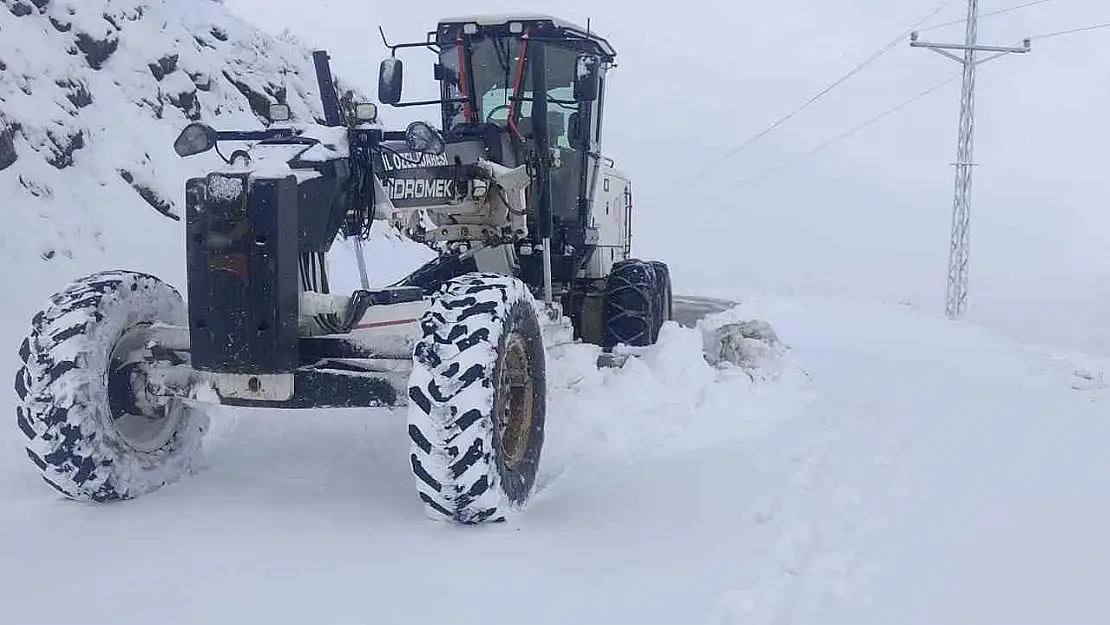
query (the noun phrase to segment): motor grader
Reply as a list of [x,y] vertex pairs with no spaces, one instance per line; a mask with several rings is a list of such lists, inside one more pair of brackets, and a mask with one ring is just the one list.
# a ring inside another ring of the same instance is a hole
[[[294,120],[287,105],[274,102],[264,130],[218,130],[199,122],[187,125],[173,146],[182,158],[237,143],[224,168],[185,182],[187,284],[183,294],[153,275],[121,269],[96,273],[71,283],[36,314],[19,351],[23,364],[15,379],[18,425],[27,437],[27,453],[47,483],[70,499],[100,502],[129,499],[172,483],[191,471],[200,453],[210,405],[276,409],[407,407],[411,467],[418,495],[431,518],[467,524],[497,521],[525,505],[533,491],[544,442],[547,350],[560,343],[582,341],[611,348],[652,345],[672,308],[668,266],[631,258],[632,194],[630,181],[601,150],[607,74],[615,65],[615,49],[594,31],[545,15],[445,18],[420,42],[392,44],[379,70],[378,100],[384,105],[438,107],[440,128],[421,121],[393,131],[378,123],[378,105],[336,92],[325,50],[314,53],[324,120]],[[392,285],[374,287],[361,250],[373,227],[390,227],[436,250],[435,258]],[[403,65],[399,52],[432,53],[438,100],[402,101]],[[333,292],[329,254],[339,238],[354,240],[361,287],[349,293]]]

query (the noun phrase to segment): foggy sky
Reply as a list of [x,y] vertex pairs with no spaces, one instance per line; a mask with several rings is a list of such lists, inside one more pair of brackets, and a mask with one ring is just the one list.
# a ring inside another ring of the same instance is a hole
[[[712,290],[829,293],[906,303],[933,313],[943,313],[951,208],[959,81],[860,133],[771,176],[759,178],[766,169],[805,152],[959,71],[959,64],[905,42],[781,128],[703,176],[698,171],[805,101],[932,11],[940,0],[797,0],[789,4],[704,0],[667,4],[637,0],[488,1],[476,4],[430,0],[395,4],[348,0],[315,1],[308,13],[302,0],[225,0],[233,10],[275,34],[287,27],[311,46],[330,49],[336,73],[375,95],[377,64],[387,53],[376,30],[380,24],[392,41],[420,40],[440,17],[471,13],[544,12],[583,24],[587,21],[617,48],[619,65],[611,75],[603,151],[633,178],[636,207],[635,254],[671,261],[678,293]],[[1033,53],[992,60],[979,70],[971,242],[970,316],[1032,340],[1063,341],[1080,350],[1110,353],[1110,170],[1104,148],[1110,141],[1110,65],[1105,61],[1110,29],[1033,42]],[[980,43],[1010,46],[1027,36],[1110,21],[1110,5],[1100,0],[1059,0],[982,21]],[[406,51],[406,100],[431,93],[431,53]],[[418,118],[437,121],[436,109],[385,109],[382,117],[393,126]],[[962,41],[962,24],[922,33],[926,41]],[[956,0],[928,24],[962,19],[967,6]],[[980,3],[984,13],[1028,0],[991,0]]]

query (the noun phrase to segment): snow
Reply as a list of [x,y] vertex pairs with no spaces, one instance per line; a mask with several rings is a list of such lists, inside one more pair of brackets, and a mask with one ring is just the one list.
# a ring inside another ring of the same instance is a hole
[[[1055,356],[907,310],[797,297],[753,300],[720,318],[766,318],[789,346],[774,364],[779,373],[757,384],[741,372],[715,369],[700,358],[702,332],[669,324],[658,347],[619,370],[597,370],[590,347],[563,347],[552,361],[549,435],[535,503],[509,525],[466,531],[425,521],[415,498],[405,458],[407,442],[402,411],[283,413],[226,410],[214,416],[205,468],[196,476],[143,499],[117,506],[91,507],[61,502],[39,485],[21,457],[7,457],[0,551],[10,555],[0,567],[5,590],[0,612],[2,622],[139,622],[160,605],[176,606],[158,617],[162,623],[302,622],[425,622],[448,610],[459,623],[488,623],[485,611],[457,609],[494,587],[499,609],[530,614],[530,622],[747,623],[763,618],[781,623],[1095,622],[1108,616],[1098,582],[1110,573],[1110,546],[1099,535],[1109,518],[1102,447],[1110,425],[1100,413],[1106,392],[1073,390],[1074,369]],[[57,581],[45,587],[36,573],[63,569],[75,561],[93,563],[97,575],[76,578],[82,601],[43,604],[71,587]],[[137,570],[160,572],[149,583],[129,577],[129,591],[142,609],[120,612],[114,593],[119,579]]]
[[[714,295],[742,303],[690,329],[669,323],[657,345],[619,369],[597,369],[595,348],[568,345],[551,353],[548,430],[535,501],[509,524],[465,529],[426,521],[412,484],[404,410],[284,412],[221,409],[212,414],[204,461],[195,475],[148,496],[118,505],[92,506],[60,500],[35,474],[13,420],[14,394],[0,396],[9,424],[0,435],[0,623],[172,624],[275,623],[490,623],[490,613],[515,615],[537,625],[575,623],[701,624],[778,623],[1086,623],[1110,621],[1103,585],[1110,576],[1110,505],[1106,357],[1030,345],[969,323],[954,323],[901,306],[806,294],[758,296],[741,287],[718,287]],[[179,160],[170,146],[189,118],[166,97],[199,82],[212,90],[197,92],[202,120],[221,128],[259,128],[261,122],[222,71],[260,91],[286,80],[295,117],[316,115],[308,52],[257,32],[213,2],[50,2],[19,18],[6,0],[0,9],[1,123],[18,122],[15,163],[0,172],[0,260],[18,283],[0,305],[0,362],[11,380],[32,312],[71,278],[114,266],[150,271],[183,288],[183,226],[153,210],[116,171],[124,168],[180,212],[184,179],[223,166],[214,154]],[[711,365],[704,357],[705,341],[727,322],[766,321],[782,344],[745,368]],[[432,254],[378,225],[366,255],[374,285],[393,282]],[[101,14],[120,15],[119,47],[98,71],[67,51],[75,31],[109,34]],[[340,242],[332,262],[338,289],[358,285],[351,244]],[[51,137],[87,134],[68,167],[49,165],[63,155]],[[56,81],[86,84],[94,102],[77,110]],[[147,65],[174,51],[179,68],[157,82]],[[73,23],[70,35],[58,32],[46,17]],[[228,41],[210,35],[217,23]]]
[[712,364],[723,364],[734,365],[748,371],[750,375],[758,375],[762,365],[775,355],[781,352],[782,344],[774,330],[767,322],[759,320],[736,320],[728,322],[719,319],[712,327],[707,326],[703,328],[703,340],[702,345],[705,358]]
[[[6,199],[0,234],[0,261],[8,268],[25,268],[38,279],[27,285],[27,299],[6,303],[3,315],[23,325],[36,304],[66,281],[118,262],[142,259],[142,267],[180,286],[184,277],[184,255],[160,253],[166,249],[183,247],[182,225],[158,213],[182,216],[184,180],[224,166],[214,152],[181,160],[172,149],[174,139],[189,122],[199,119],[219,129],[259,129],[264,125],[247,96],[272,100],[284,89],[295,120],[310,121],[321,114],[311,57],[306,49],[264,34],[229,13],[220,3],[193,0],[185,4],[163,0],[91,1],[54,0],[37,9],[24,0],[11,1],[0,10],[0,60],[4,67],[0,84],[0,127],[13,128],[15,162],[0,172],[0,196]],[[95,69],[78,49],[79,37],[86,35],[118,43],[114,52]],[[19,17],[7,5],[31,6],[30,13]],[[81,147],[66,154],[77,137]]]
[[[297,143],[251,144],[249,151],[249,159],[229,158],[232,162],[225,167],[215,167],[214,171],[239,174],[249,174],[251,178],[281,178],[293,175],[299,183],[322,176],[319,172],[301,166],[296,168],[290,167],[289,162],[295,158],[308,163],[313,163],[346,158],[349,154],[347,128],[334,128],[312,123],[285,125],[300,137],[318,142],[310,145]],[[221,182],[215,191],[218,197],[230,199],[238,196],[240,189]]]
[[206,189],[208,196],[213,199],[220,201],[230,201],[241,197],[244,189],[242,179],[222,176],[214,176],[209,179]]

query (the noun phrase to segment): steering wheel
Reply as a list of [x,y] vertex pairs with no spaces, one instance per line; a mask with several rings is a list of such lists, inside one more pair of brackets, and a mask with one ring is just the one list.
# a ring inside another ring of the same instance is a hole
[[[499,112],[503,110],[507,111],[511,109],[511,105],[500,105],[490,110],[486,117],[486,123],[493,121],[494,114]],[[508,120],[508,114],[506,114],[504,121],[507,122]]]

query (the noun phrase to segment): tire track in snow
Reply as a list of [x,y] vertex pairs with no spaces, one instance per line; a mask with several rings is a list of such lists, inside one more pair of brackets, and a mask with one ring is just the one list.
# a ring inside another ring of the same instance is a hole
[[[860,566],[857,556],[861,542],[882,523],[883,499],[891,494],[886,487],[901,485],[896,460],[900,439],[887,428],[877,427],[880,413],[844,408],[830,410],[825,401],[815,406],[811,417],[802,417],[776,436],[797,437],[798,442],[781,446],[771,444],[767,448],[785,450],[761,459],[761,464],[784,477],[748,508],[743,517],[759,556],[755,563],[742,563],[742,577],[747,583],[723,596],[709,621],[714,625],[738,625],[742,623],[809,623],[826,621],[826,608],[858,591],[853,583]],[[885,485],[875,489],[875,481]]]
[[744,514],[745,522],[759,527],[752,528],[752,537],[766,546],[756,549],[760,555],[755,564],[743,567],[749,581],[747,585],[726,595],[718,615],[712,621],[717,625],[727,625],[744,622],[776,622],[786,608],[792,588],[797,586],[799,577],[817,549],[819,522],[813,518],[814,510],[807,510],[820,502],[817,493],[827,487],[829,465],[831,461],[830,449],[839,435],[823,417],[817,437],[805,436],[801,442],[778,457],[763,460],[762,465],[780,463],[787,473],[781,483],[755,501]]

